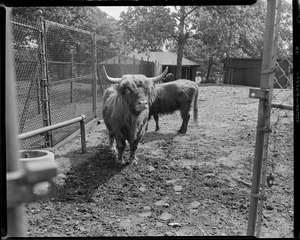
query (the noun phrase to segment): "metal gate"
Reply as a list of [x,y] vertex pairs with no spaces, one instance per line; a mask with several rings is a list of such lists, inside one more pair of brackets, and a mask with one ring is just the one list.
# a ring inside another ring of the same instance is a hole
[[[285,29],[291,25],[292,21],[291,16],[282,16],[282,4],[281,0],[267,0],[267,6],[266,23],[265,28],[262,67],[260,89],[250,89],[249,97],[259,99],[259,104],[256,137],[255,152],[253,168],[253,174],[247,235],[254,235],[257,223],[256,235],[258,238],[262,230],[264,202],[267,201],[270,194],[274,194],[272,187],[284,170],[277,170],[276,166],[281,161],[286,161],[290,172],[293,165],[293,113],[293,79],[292,68],[293,64],[292,53],[292,41],[291,36],[287,36]],[[291,149],[284,154],[281,158],[279,153],[282,146],[280,142],[280,135],[284,132],[290,135],[288,145],[286,149]],[[279,58],[287,62],[289,71],[284,71],[280,66]],[[274,89],[275,84],[280,88]],[[285,82],[285,85],[281,85],[280,82]],[[286,81],[281,81],[283,77]],[[281,184],[277,184],[278,189]],[[292,199],[290,205],[293,206]]]

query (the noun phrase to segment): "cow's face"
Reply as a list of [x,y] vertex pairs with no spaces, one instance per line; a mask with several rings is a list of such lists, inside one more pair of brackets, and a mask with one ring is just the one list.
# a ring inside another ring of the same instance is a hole
[[153,81],[149,80],[145,77],[140,75],[124,75],[120,84],[119,85],[119,92],[122,96],[128,105],[131,112],[137,114],[146,109],[149,109],[149,99],[153,92],[154,86],[154,85]]

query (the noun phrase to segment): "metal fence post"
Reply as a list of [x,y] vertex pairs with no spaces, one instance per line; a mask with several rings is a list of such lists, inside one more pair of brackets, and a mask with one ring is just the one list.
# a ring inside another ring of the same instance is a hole
[[[261,172],[264,149],[264,142],[266,134],[269,129],[266,129],[267,124],[267,120],[270,114],[270,109],[268,106],[268,102],[271,96],[270,96],[259,99],[257,127],[256,134],[255,154],[254,158],[253,171],[252,184],[250,200],[249,218],[248,220],[247,235],[254,236],[257,214],[258,200],[263,198],[260,194],[260,190]],[[270,87],[270,84],[274,76],[274,72],[271,71],[272,67],[273,40],[275,20],[276,1],[272,0],[267,0],[267,7],[266,22],[264,36],[263,56],[262,65],[262,70],[260,86],[261,91],[267,94]]]
[[[5,6],[5,11],[7,11],[6,18],[6,57],[5,94],[6,103],[5,106],[5,133],[6,161],[6,169],[7,173],[16,171],[20,171],[22,168],[21,163],[18,156],[19,144],[17,138],[17,128],[16,96],[14,89],[15,79],[15,75],[13,67],[14,66],[12,53],[12,37],[10,15],[11,17],[11,9],[6,7]],[[27,228],[24,222],[24,216],[25,212],[23,206],[24,205],[17,205],[7,210],[7,229],[9,237],[26,237]],[[6,207],[5,203],[2,204]]]
[[[75,50],[73,46],[71,50],[70,49],[71,57],[71,65],[70,74],[70,78],[74,78],[75,76],[74,71],[75,67],[73,66],[75,66],[74,59],[74,54]],[[73,81],[71,81],[70,86],[70,102],[73,103]]]
[[[47,126],[51,125],[50,116],[49,102],[48,81],[46,53],[46,39],[45,41],[46,33],[46,29],[45,22],[42,16],[42,12],[40,9],[38,12],[39,15],[38,20],[38,24],[40,31],[40,38],[39,45],[40,53],[41,69],[42,73],[41,78],[41,88],[42,94],[41,92],[42,100],[42,108],[43,122],[43,126]],[[45,145],[48,147],[52,146],[51,141],[51,133],[50,131],[45,133]]]
[[93,30],[95,31],[91,32],[92,46],[92,100],[92,113],[93,117],[96,118],[97,116],[96,106],[97,88],[97,67],[97,60],[96,43],[96,29]]

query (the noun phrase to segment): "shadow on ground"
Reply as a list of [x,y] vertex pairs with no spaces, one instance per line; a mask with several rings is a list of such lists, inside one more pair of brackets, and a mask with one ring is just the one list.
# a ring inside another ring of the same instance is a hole
[[115,175],[120,173],[128,164],[121,165],[115,161],[115,154],[109,150],[109,147],[102,144],[96,147],[88,147],[86,152],[92,156],[88,158],[79,153],[72,151],[58,157],[68,159],[71,165],[69,170],[60,175],[62,175],[64,179],[64,185],[56,184],[56,188],[55,201],[63,202],[70,201],[76,201],[93,202],[92,198],[95,192],[100,186],[104,184]]
[[179,135],[179,136],[183,134],[177,133],[164,133],[157,131],[153,131],[151,132],[146,132],[141,142],[144,143],[145,143],[164,140],[166,141],[174,139],[175,137]]

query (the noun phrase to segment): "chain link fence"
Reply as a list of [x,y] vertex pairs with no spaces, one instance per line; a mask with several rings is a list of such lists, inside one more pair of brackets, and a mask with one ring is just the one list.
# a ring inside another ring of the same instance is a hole
[[[22,133],[30,131],[43,127],[43,120],[41,112],[42,111],[41,104],[40,85],[41,67],[39,50],[40,46],[39,41],[40,34],[39,29],[36,23],[30,22],[20,18],[19,18],[12,22],[13,37],[12,42],[14,57],[16,82],[17,104],[17,108],[19,128],[19,133]],[[26,147],[38,142],[43,141],[43,136],[36,136],[22,141],[22,146]]]
[[[13,46],[16,77],[16,84],[18,111],[19,134],[35,130],[50,125],[66,121],[84,114],[87,122],[96,117],[102,119],[102,100],[104,90],[110,85],[103,76],[102,66],[106,66],[108,74],[113,77],[120,77],[124,74],[143,74],[149,77],[154,76],[156,64],[148,61],[139,60],[134,57],[123,56],[106,48],[96,44],[96,37],[95,33],[71,27],[43,19],[41,15],[35,23],[19,18],[14,18],[12,23],[13,33]],[[54,146],[74,132],[79,129],[79,125],[74,124],[20,141],[21,149],[40,148]]]
[[[87,122],[93,118],[93,94],[93,82],[92,51],[93,45],[91,33],[77,29],[68,27],[49,21],[45,21],[47,30],[46,41],[47,70],[49,85],[49,103],[51,124],[54,124],[71,119],[83,114],[87,116]],[[72,125],[52,131],[52,145],[54,145],[79,128],[78,125]]]
[[[13,46],[16,77],[16,85],[18,109],[19,130],[19,134],[35,130],[48,125],[51,125],[77,117],[82,114],[86,115],[88,121],[94,118],[95,107],[93,107],[93,100],[95,97],[92,93],[93,84],[92,58],[91,54],[93,45],[91,33],[86,31],[69,27],[42,19],[38,22],[29,22],[23,19],[17,18],[12,22],[13,30]],[[79,125],[72,125],[56,130],[50,131],[50,141],[44,138],[47,136],[44,134],[26,139],[20,141],[21,148],[26,149],[53,146],[74,132],[79,129]],[[48,109],[44,110],[45,102],[48,101]]]

